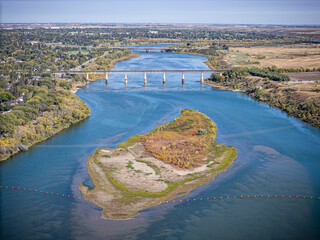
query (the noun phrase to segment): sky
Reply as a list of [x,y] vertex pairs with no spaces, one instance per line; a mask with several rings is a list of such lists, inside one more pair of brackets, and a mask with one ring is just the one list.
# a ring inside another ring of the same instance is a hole
[[297,25],[306,24],[320,24],[320,0],[224,0],[220,1],[216,0],[0,0],[0,23],[195,23],[218,24],[291,24]]

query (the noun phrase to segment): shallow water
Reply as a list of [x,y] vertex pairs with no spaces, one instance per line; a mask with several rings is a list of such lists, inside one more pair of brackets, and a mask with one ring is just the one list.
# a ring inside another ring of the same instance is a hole
[[[221,174],[213,181],[196,189],[190,194],[182,199],[190,198],[250,195],[279,195],[320,196],[320,131],[293,118],[288,118],[286,114],[265,104],[257,102],[240,93],[217,90],[199,83],[200,73],[185,74],[185,86],[181,86],[181,73],[166,74],[166,85],[162,86],[162,74],[147,74],[147,87],[143,86],[143,74],[129,74],[127,88],[124,83],[124,74],[111,74],[107,87],[104,80],[92,83],[78,91],[77,95],[88,104],[92,111],[92,117],[33,147],[27,152],[19,154],[0,164],[1,186],[25,187],[33,191],[0,189],[0,233],[3,239],[320,239],[320,200],[269,198],[229,199],[200,201],[178,204],[164,204],[142,211],[140,215],[133,220],[125,221],[110,221],[99,218],[102,210],[88,201],[69,199],[60,194],[81,197],[78,187],[83,179],[90,185],[85,165],[88,156],[98,147],[113,147],[133,135],[148,132],[160,123],[173,120],[183,108],[191,108],[204,113],[214,121],[219,129],[216,141],[237,147],[239,155],[234,164],[225,172]],[[204,63],[205,57],[182,54],[137,51],[141,57],[117,63],[117,69],[208,69]],[[59,196],[49,196],[38,191],[59,192]]]

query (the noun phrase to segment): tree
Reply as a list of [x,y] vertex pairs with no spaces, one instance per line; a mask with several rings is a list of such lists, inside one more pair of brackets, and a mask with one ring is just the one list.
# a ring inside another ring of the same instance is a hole
[[17,86],[15,83],[10,89],[10,91],[12,95],[17,97],[19,95],[19,91]]
[[2,89],[6,89],[7,87],[7,82],[4,80],[0,80],[0,88]]
[[0,100],[1,104],[2,102],[6,102],[14,99],[14,96],[9,92],[1,92],[0,95]]

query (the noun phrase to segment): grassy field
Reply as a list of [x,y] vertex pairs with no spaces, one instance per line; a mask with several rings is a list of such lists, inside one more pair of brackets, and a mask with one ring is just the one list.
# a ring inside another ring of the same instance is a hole
[[238,50],[232,50],[225,56],[224,60],[232,65],[237,66],[238,66],[250,67],[251,66],[248,61],[249,60],[249,56],[248,55],[243,53]]
[[249,61],[252,63],[256,62],[256,64],[249,64],[249,66],[268,67],[275,66],[279,68],[309,68],[311,69],[320,67],[320,48],[305,48],[301,47],[297,48],[266,47],[252,47],[250,48],[234,48],[230,49],[230,53],[225,57],[225,60],[230,63],[237,66],[246,66],[245,63]]
[[79,50],[75,51],[70,51],[67,53],[74,55],[78,54],[79,52],[80,51],[81,54],[85,55],[89,54],[89,51],[88,50]]

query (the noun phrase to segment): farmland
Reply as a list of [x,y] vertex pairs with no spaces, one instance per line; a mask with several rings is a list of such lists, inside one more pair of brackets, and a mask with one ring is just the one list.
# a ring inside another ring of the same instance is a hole
[[231,48],[229,54],[226,55],[224,59],[231,64],[237,66],[246,66],[250,65],[262,67],[270,67],[275,66],[279,68],[307,68],[311,69],[320,67],[320,48],[306,47],[298,47],[261,47],[239,48]]

